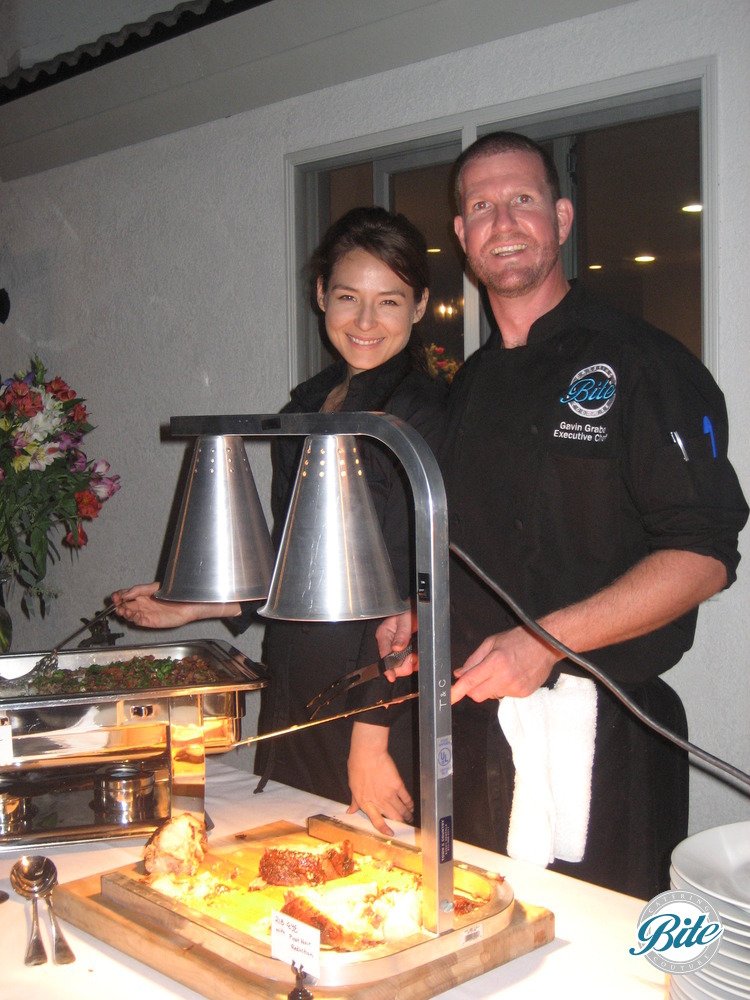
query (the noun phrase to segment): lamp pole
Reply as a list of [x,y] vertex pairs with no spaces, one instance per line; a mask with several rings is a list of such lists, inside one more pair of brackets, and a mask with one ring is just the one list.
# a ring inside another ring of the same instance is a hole
[[453,857],[451,687],[449,626],[448,537],[447,504],[442,476],[432,452],[419,433],[399,419],[388,414],[361,412],[357,413],[189,416],[171,417],[170,432],[173,437],[240,435],[246,437],[333,435],[356,435],[374,438],[390,449],[401,464],[411,486],[414,512],[415,542],[415,586],[419,643],[419,729],[423,922],[425,930],[439,935],[453,929]]

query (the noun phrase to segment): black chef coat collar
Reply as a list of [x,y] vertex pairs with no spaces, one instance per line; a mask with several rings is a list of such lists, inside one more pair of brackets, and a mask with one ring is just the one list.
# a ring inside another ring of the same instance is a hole
[[[531,325],[526,344],[511,350],[515,351],[523,350],[523,347],[533,347],[544,342],[554,335],[562,328],[567,327],[583,305],[586,295],[584,288],[576,282],[569,290],[560,302],[552,309],[540,317]],[[500,331],[497,327],[492,332],[486,343],[487,349],[504,349]]]
[[[342,407],[343,411],[377,410],[382,409],[395,390],[413,367],[409,351],[405,349],[375,368],[359,373],[351,378],[347,394]],[[292,403],[306,412],[318,412],[331,389],[342,382],[346,376],[347,366],[341,358],[291,392]]]

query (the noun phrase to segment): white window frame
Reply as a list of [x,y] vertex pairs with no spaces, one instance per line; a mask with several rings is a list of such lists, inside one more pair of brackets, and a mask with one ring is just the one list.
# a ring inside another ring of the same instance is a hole
[[[464,149],[485,131],[497,129],[521,130],[533,138],[561,138],[575,132],[639,118],[667,114],[690,107],[699,110],[701,145],[701,183],[703,210],[701,215],[702,261],[702,352],[704,364],[719,381],[717,253],[718,242],[717,195],[718,189],[717,108],[717,70],[714,56],[511,102],[496,105],[287,154],[285,160],[287,256],[287,309],[289,324],[289,369],[290,389],[307,376],[308,349],[302,339],[309,325],[300,313],[301,292],[299,275],[305,256],[298,233],[303,232],[305,204],[304,194],[305,172],[403,152],[414,145],[434,146],[459,136]],[[464,340],[466,357],[479,347],[482,338],[480,297],[476,284],[464,276]]]

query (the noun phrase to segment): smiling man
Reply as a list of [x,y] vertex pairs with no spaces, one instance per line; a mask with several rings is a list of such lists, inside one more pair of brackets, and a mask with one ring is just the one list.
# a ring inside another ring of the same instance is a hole
[[[653,718],[685,737],[687,725],[680,699],[658,676],[674,666],[692,643],[698,605],[733,581],[738,561],[737,536],[747,517],[747,506],[727,455],[728,430],[723,396],[702,364],[670,336],[592,299],[565,278],[559,251],[571,231],[574,206],[560,195],[556,169],[541,147],[516,133],[495,133],[477,140],[456,162],[456,231],[471,270],[486,287],[496,326],[487,344],[468,360],[452,385],[447,432],[439,454],[448,493],[451,539],[554,637],[591,660]],[[454,559],[451,570],[451,606],[454,720],[454,812],[457,837],[646,899],[667,887],[670,850],[687,834],[688,767],[686,755],[638,721],[604,688],[528,629],[464,566]],[[379,630],[381,654],[408,642],[409,622],[391,618]]]

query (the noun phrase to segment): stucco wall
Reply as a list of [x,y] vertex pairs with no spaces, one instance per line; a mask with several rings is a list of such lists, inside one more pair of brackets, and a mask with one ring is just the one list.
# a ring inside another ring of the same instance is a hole
[[[46,619],[27,622],[16,611],[16,649],[42,649],[59,639],[116,587],[154,577],[186,444],[160,440],[160,428],[172,414],[273,411],[286,400],[288,389],[288,347],[284,156],[300,150],[476,108],[537,98],[541,108],[555,103],[553,94],[696,59],[715,56],[718,86],[718,285],[720,332],[717,372],[727,397],[733,428],[732,457],[750,496],[750,451],[745,434],[750,408],[745,382],[750,352],[745,332],[750,324],[746,271],[750,205],[746,175],[750,132],[750,8],[745,0],[642,0],[627,6],[461,51],[0,185],[0,283],[11,291],[12,312],[0,335],[0,371],[4,375],[25,365],[34,351],[87,398],[97,428],[87,441],[91,457],[106,457],[122,478],[123,489],[106,506],[79,560],[63,557],[49,578],[62,591]],[[750,573],[743,562],[738,584],[702,610],[695,647],[669,678],[686,699],[694,741],[750,771],[747,608]],[[748,817],[748,800],[716,779],[695,774],[692,825],[698,829]],[[269,471],[265,445],[249,445],[260,493],[266,496]],[[227,635],[222,625],[201,625],[182,630],[180,636]],[[257,656],[260,632],[253,629],[236,644]],[[149,641],[154,635],[132,632],[133,642]]]

